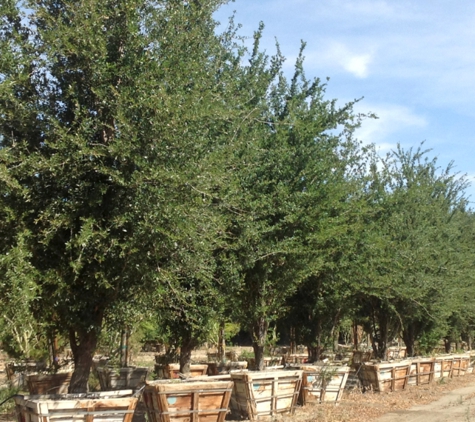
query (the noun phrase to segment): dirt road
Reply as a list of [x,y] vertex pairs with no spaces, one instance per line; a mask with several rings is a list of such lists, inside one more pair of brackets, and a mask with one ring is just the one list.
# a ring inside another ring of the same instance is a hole
[[466,387],[445,393],[443,397],[436,401],[425,405],[418,405],[406,410],[400,410],[388,413],[376,419],[375,422],[434,422],[466,422],[475,421],[475,385]]

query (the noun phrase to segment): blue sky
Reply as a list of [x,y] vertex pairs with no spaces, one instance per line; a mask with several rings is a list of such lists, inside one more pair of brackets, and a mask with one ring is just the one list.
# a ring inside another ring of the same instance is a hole
[[215,18],[226,23],[228,17],[236,10],[236,22],[243,24],[240,34],[251,36],[262,20],[265,25],[262,47],[269,53],[275,53],[275,39],[278,39],[290,73],[302,39],[307,42],[305,67],[308,77],[330,78],[327,90],[327,98],[337,98],[342,104],[356,98],[365,97],[357,106],[357,111],[377,113],[379,119],[365,121],[357,136],[363,141],[375,143],[382,153],[394,148],[398,142],[405,148],[416,147],[424,140],[426,148],[431,148],[430,157],[436,156],[442,168],[453,160],[456,172],[466,175],[473,185],[466,190],[475,208],[475,95],[475,2],[456,0],[397,0],[237,0],[220,9]]

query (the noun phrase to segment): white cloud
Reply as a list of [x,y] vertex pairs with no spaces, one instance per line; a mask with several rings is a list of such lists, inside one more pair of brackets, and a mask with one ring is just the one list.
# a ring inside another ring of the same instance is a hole
[[406,129],[422,128],[426,127],[428,123],[425,117],[418,115],[407,107],[393,104],[384,104],[373,106],[363,104],[356,107],[360,109],[370,110],[378,116],[378,119],[369,119],[364,121],[361,128],[356,132],[359,139],[366,143],[374,143],[380,152],[386,152],[395,148],[396,142],[391,142],[391,138],[399,133],[403,133]]
[[364,55],[357,55],[348,57],[347,60],[342,63],[343,67],[349,72],[360,78],[364,78],[368,76],[368,66],[371,60],[371,55],[366,54]]
[[373,59],[373,52],[367,50],[374,50],[368,46],[364,52],[363,49],[351,48],[340,42],[331,42],[328,47],[322,51],[316,51],[306,54],[307,59],[307,63],[310,62],[315,65],[342,69],[347,72],[358,78],[367,78],[370,72],[369,67]]

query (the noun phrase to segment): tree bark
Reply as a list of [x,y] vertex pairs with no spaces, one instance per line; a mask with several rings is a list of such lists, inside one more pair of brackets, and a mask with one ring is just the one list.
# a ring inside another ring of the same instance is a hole
[[[319,318],[316,320],[314,320],[309,337],[307,338],[307,342],[308,362],[310,363],[317,362],[320,358],[322,349],[321,344],[322,328],[321,319]],[[313,319],[311,316],[309,320]]]
[[265,369],[264,358],[264,352],[267,335],[268,323],[264,317],[260,317],[255,323],[252,330],[253,348],[254,350],[256,370],[261,371]]
[[353,334],[353,346],[355,350],[358,350],[360,344],[358,336],[358,324],[355,322],[353,322],[353,324],[351,327]]
[[409,325],[403,329],[402,337],[405,344],[406,348],[407,357],[413,357],[415,354],[415,350],[414,346],[415,342],[415,332],[414,328],[412,324]]
[[72,350],[74,362],[74,370],[69,387],[68,393],[86,393],[88,389],[88,381],[93,358],[97,345],[99,334],[98,330],[94,329],[87,331],[83,329],[76,331],[72,327],[69,332],[71,350]]
[[296,354],[297,350],[296,337],[296,332],[295,327],[290,327],[290,354]]
[[444,341],[445,352],[447,353],[451,353],[451,339],[445,338]]
[[190,375],[190,369],[192,352],[198,344],[193,338],[186,338],[185,340],[184,338],[180,347],[180,355],[179,359],[180,367],[180,373],[187,377]]
[[388,323],[389,322],[387,317],[381,313],[379,314],[378,323],[379,325],[377,335],[372,337],[372,341],[373,351],[376,357],[383,360],[386,359],[387,355],[388,331],[389,330]]
[[225,322],[221,321],[219,326],[218,337],[218,358],[219,362],[224,362],[225,358]]
[[129,334],[128,329],[123,329],[121,335],[121,342],[120,359],[120,363],[121,367],[128,367],[129,359]]

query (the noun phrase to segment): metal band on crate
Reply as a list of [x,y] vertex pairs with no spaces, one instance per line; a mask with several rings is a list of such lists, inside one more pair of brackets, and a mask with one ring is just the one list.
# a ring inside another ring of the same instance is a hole
[[295,396],[299,394],[298,392],[294,393],[283,395],[274,395],[268,396],[261,398],[255,398],[254,401],[257,402],[264,402],[269,400],[267,399],[276,398],[289,398]]
[[174,397],[188,394],[193,393],[204,393],[225,392],[232,392],[232,388],[230,389],[214,389],[194,390],[189,390],[191,391],[185,390],[177,392],[169,392],[171,391],[166,392],[162,392],[154,391],[154,394],[165,395],[169,395]]
[[39,417],[63,416],[72,416],[97,415],[120,414],[127,414],[134,413],[136,410],[118,410],[96,411],[80,411],[80,408],[76,411],[72,410],[61,412],[62,411],[57,411],[50,413],[43,414],[34,412],[29,409],[20,413],[26,413],[38,416]]
[[191,410],[171,411],[165,411],[153,410],[152,412],[159,414],[168,415],[188,414],[191,413],[212,413],[219,412],[217,413],[223,412],[227,412],[228,408],[220,408],[218,409],[205,409]]

